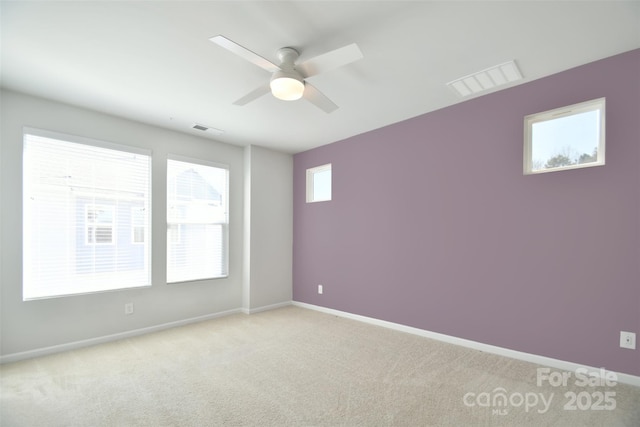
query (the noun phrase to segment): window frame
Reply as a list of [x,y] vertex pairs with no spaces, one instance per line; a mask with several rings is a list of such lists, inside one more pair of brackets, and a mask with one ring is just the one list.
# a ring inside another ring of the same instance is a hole
[[[306,169],[306,203],[310,203],[325,202],[332,200],[332,188],[333,184],[332,163],[328,163],[326,164]],[[315,178],[316,174],[322,173],[327,171],[330,172],[329,194],[328,198],[316,198],[315,191]]]
[[[606,98],[603,97],[579,103],[529,115],[524,118],[524,138],[523,161],[523,174],[528,175],[600,166],[605,165],[606,129]],[[565,118],[593,111],[599,111],[599,117],[598,142],[596,147],[597,151],[597,157],[595,161],[591,162],[579,163],[551,168],[533,169],[533,125],[538,123],[549,122],[553,120]]]

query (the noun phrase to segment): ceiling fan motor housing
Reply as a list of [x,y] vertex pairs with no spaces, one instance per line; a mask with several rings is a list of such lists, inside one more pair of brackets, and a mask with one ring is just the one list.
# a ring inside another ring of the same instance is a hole
[[299,56],[299,52],[293,48],[289,47],[280,48],[277,52],[277,56],[280,62],[280,68],[293,68],[295,63]]
[[280,48],[277,54],[280,61],[280,70],[273,72],[270,82],[271,93],[277,98],[283,100],[296,100],[301,98],[304,92],[304,77],[294,68],[294,64],[299,55],[295,49],[291,48]]

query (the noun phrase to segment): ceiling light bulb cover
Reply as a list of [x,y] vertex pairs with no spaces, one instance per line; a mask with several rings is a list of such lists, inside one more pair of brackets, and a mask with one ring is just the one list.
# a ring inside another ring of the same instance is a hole
[[283,100],[296,100],[302,97],[304,90],[304,83],[301,77],[294,72],[292,73],[284,71],[277,71],[273,76],[270,83],[271,93],[277,98]]

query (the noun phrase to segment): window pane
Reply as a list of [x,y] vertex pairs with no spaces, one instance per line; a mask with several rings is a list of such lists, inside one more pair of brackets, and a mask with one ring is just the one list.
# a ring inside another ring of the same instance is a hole
[[190,162],[169,159],[168,163],[167,250],[167,282],[176,282],[224,277],[228,276],[228,219],[227,201],[228,183],[228,169]]
[[331,169],[328,170],[326,170],[314,173],[314,179],[313,188],[314,200],[331,200]]
[[307,203],[314,202],[329,201],[332,197],[332,164],[327,164],[306,170],[306,199]]
[[598,111],[587,112],[536,123],[532,127],[532,154],[534,170],[572,165],[596,161],[600,134],[599,127],[600,120]]
[[145,212],[144,208],[134,207],[131,211],[132,238],[132,243],[138,244],[140,243],[144,243],[145,239]]
[[23,294],[24,300],[150,285],[150,252],[148,244],[131,246],[131,208],[144,209],[145,214],[139,220],[146,229],[150,221],[149,215],[150,157],[146,155],[69,141],[75,138],[61,135],[53,137],[47,132],[34,130],[24,135],[23,200]]

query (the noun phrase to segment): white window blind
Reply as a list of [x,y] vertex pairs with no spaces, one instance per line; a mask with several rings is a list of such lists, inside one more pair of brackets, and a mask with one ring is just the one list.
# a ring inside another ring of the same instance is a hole
[[168,160],[167,205],[167,282],[171,283],[224,277],[228,276],[228,169],[225,167],[172,157]]
[[[87,139],[27,128],[24,134],[23,173],[23,299],[26,300],[144,286],[150,286],[150,241],[148,233],[150,220],[150,152]],[[139,212],[135,218],[131,212]]]

